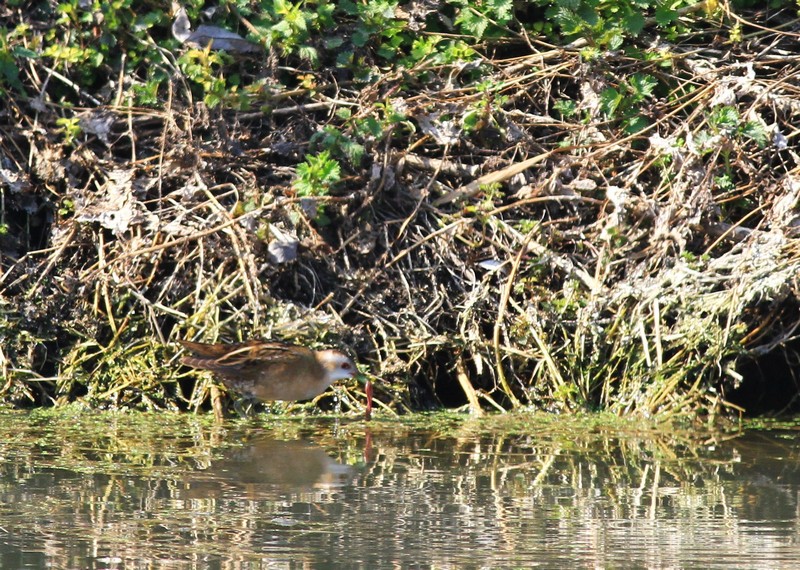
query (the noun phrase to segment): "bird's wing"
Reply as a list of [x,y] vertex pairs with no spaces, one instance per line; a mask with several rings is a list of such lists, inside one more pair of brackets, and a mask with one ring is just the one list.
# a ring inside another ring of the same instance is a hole
[[208,344],[185,341],[177,341],[196,356],[187,357],[182,360],[188,365],[222,372],[247,369],[252,367],[266,370],[274,366],[284,367],[293,365],[313,358],[313,351],[307,348],[279,342],[252,340],[244,343],[232,344]]

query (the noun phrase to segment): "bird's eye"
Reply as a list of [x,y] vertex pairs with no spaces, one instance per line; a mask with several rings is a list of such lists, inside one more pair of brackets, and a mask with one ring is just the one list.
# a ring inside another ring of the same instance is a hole
[[351,365],[350,364],[345,362],[341,364],[341,369],[345,370],[349,370],[351,367]]

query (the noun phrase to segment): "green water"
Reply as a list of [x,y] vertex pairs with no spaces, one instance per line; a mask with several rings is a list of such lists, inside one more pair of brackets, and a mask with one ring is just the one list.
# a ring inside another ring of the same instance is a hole
[[725,435],[644,428],[611,428],[589,422],[495,423],[432,418],[412,423],[345,419],[297,420],[256,419],[216,426],[209,419],[183,415],[69,413],[65,415],[0,412],[0,568],[31,568],[611,568],[794,568],[800,557],[800,444],[793,426]]

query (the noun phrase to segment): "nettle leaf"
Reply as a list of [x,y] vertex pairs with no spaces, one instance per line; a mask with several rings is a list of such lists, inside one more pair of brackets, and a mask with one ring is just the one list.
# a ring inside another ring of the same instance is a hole
[[630,36],[634,36],[639,34],[644,29],[645,25],[645,19],[643,13],[639,12],[634,12],[625,17],[625,22],[627,31]]
[[607,40],[608,42],[608,48],[611,50],[617,50],[623,45],[624,41],[624,35],[622,31],[615,28],[608,36]]
[[566,118],[572,117],[577,111],[577,104],[575,101],[567,99],[560,99],[553,104],[553,108],[561,115]]
[[601,22],[600,13],[595,7],[587,4],[588,5],[580,5],[576,12],[578,17],[581,19],[584,26],[595,27]]
[[586,22],[573,11],[565,8],[560,8],[551,12],[548,10],[547,16],[554,21],[561,29],[565,35],[570,35],[579,33],[586,25]]
[[305,162],[298,165],[296,171],[297,177],[293,185],[299,196],[326,196],[330,188],[341,180],[341,170],[338,161],[332,158],[327,150],[315,155],[307,156]]
[[387,44],[382,44],[377,50],[377,54],[384,59],[389,60],[393,59],[397,51],[396,49]]
[[658,82],[654,77],[645,74],[635,73],[629,80],[629,84],[633,92],[633,95],[636,102],[642,101],[644,99],[652,97]]
[[649,126],[649,121],[645,118],[641,116],[635,116],[627,119],[624,123],[624,131],[628,134],[634,134],[643,130]]
[[412,44],[411,52],[411,56],[414,61],[419,61],[432,55],[437,53],[437,45],[441,40],[441,36],[430,36],[415,39]]
[[479,38],[484,36],[492,23],[502,26],[506,25],[513,17],[514,7],[513,0],[487,0],[482,4],[477,4],[464,0],[454,0],[460,7],[455,23],[461,26],[464,31]]
[[482,37],[489,23],[485,17],[474,12],[471,9],[467,8],[461,10],[455,21],[456,25],[461,25],[464,31],[479,38]]
[[305,45],[299,47],[298,51],[298,55],[303,59],[315,65],[319,62],[318,51],[314,47]]
[[726,130],[733,131],[738,127],[740,119],[738,111],[733,106],[721,106],[712,110],[708,120],[712,127],[714,127],[719,130]]
[[279,22],[279,23],[272,27],[272,31],[282,36],[287,38],[292,35],[293,30],[288,20],[283,20]]
[[370,34],[366,29],[362,27],[357,27],[352,37],[352,43],[357,47],[362,47],[367,44],[370,38]]
[[338,182],[341,178],[340,171],[340,166],[336,160],[329,160],[321,164],[321,179],[324,184],[329,186]]
[[699,153],[705,155],[711,152],[715,147],[718,137],[706,130],[702,130],[694,136],[694,141]]
[[325,47],[330,50],[334,50],[340,47],[344,44],[344,39],[340,36],[333,37],[328,37],[323,40]]
[[467,112],[462,118],[462,125],[466,131],[471,132],[475,131],[480,123],[482,122],[483,117],[483,113],[478,110],[474,109]]
[[321,24],[327,26],[333,26],[335,22],[334,23],[333,15],[336,9],[335,5],[333,3],[320,6],[317,9],[317,15],[319,16]]
[[656,23],[660,26],[667,26],[678,20],[678,11],[666,5],[663,4],[658,6],[655,11],[655,17]]
[[340,0],[338,4],[340,9],[347,14],[353,16],[358,14],[358,7],[354,1],[350,0]]
[[365,153],[365,146],[348,139],[342,145],[342,150],[345,155],[352,164],[359,164]]
[[615,114],[617,109],[623,100],[622,94],[616,89],[612,87],[610,87],[603,90],[600,95],[600,107],[602,111],[606,116],[613,117]]
[[767,147],[768,139],[768,133],[763,124],[757,121],[749,121],[742,127],[742,135],[754,141],[761,148]]
[[490,0],[487,6],[486,14],[493,16],[493,18],[498,24],[503,25],[509,21],[513,15],[513,0]]
[[379,121],[374,116],[369,116],[358,122],[356,126],[356,131],[363,135],[378,138],[383,135],[383,130]]

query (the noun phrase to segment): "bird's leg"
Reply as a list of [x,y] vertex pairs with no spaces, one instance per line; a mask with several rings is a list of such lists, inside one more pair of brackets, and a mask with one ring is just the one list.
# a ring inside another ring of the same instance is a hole
[[365,420],[367,421],[371,420],[373,405],[373,386],[371,381],[367,379],[365,386],[366,403],[365,416]]

